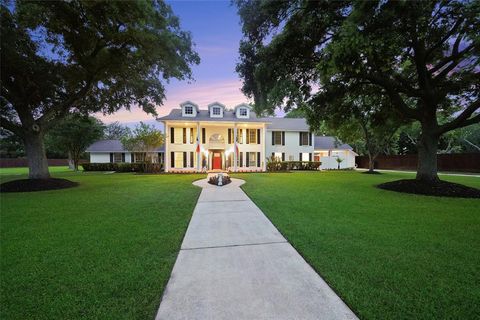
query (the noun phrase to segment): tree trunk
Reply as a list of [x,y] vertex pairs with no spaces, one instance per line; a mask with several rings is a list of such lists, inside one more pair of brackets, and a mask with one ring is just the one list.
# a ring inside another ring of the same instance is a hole
[[431,183],[439,182],[439,179],[437,173],[437,158],[438,142],[439,138],[437,135],[430,133],[428,129],[422,128],[422,133],[419,140],[417,144],[418,150],[418,159],[417,172],[416,179]]
[[46,179],[50,178],[50,177],[43,138],[43,134],[36,132],[27,132],[24,137],[25,149],[27,157],[29,169],[29,179]]
[[374,156],[369,152],[368,151],[369,163],[369,168],[368,172],[374,172],[374,164],[375,156]]
[[68,165],[69,169],[70,169],[74,170],[75,168],[74,160],[73,159],[72,154],[69,150],[68,155]]

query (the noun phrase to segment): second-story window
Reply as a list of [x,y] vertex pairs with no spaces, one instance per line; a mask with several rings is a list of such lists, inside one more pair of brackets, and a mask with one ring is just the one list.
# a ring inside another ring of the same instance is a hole
[[220,115],[221,113],[221,109],[218,107],[213,107],[212,114],[215,115]]
[[185,114],[192,115],[193,113],[193,107],[191,106],[185,106]]
[[308,132],[300,132],[300,141],[299,145],[302,146],[306,146],[310,145],[310,133]]
[[246,118],[247,114],[247,109],[245,108],[240,108],[239,114],[241,115],[239,116],[245,116]]

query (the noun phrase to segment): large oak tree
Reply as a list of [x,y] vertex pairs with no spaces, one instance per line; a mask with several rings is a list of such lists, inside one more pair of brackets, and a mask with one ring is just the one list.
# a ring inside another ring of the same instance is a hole
[[30,178],[48,178],[49,174],[44,145],[44,136],[50,127],[73,111],[112,113],[123,107],[128,109],[135,104],[148,113],[156,114],[155,107],[163,103],[165,96],[164,82],[172,78],[183,80],[191,78],[190,65],[199,63],[199,56],[193,51],[190,33],[180,30],[179,21],[167,4],[160,0],[140,1],[90,1],[73,0],[69,1],[15,1],[1,7],[1,126],[22,138],[28,158]]
[[[418,145],[419,159],[416,179],[429,182],[438,181],[437,170],[437,147],[439,138],[446,132],[480,122],[479,108],[480,80],[479,74],[480,36],[480,1],[309,1],[304,0],[270,1],[238,0],[237,4],[242,21],[244,36],[240,46],[240,62],[236,69],[244,80],[243,90],[247,95],[254,96],[257,109],[271,112],[278,106],[288,107],[303,105],[310,110],[309,121],[315,125],[324,114],[326,106],[321,103],[325,97],[342,99],[341,88],[346,88],[363,96],[362,88],[375,88],[389,99],[386,112],[397,118],[399,113],[404,120],[419,121],[422,130]],[[340,108],[330,112],[345,112]],[[450,119],[444,123],[438,119]]]

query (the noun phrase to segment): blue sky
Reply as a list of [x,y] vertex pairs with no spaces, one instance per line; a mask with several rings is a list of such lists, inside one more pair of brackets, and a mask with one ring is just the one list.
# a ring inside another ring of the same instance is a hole
[[[165,86],[167,99],[163,106],[157,107],[157,112],[161,116],[169,113],[172,108],[176,108],[183,101],[190,100],[199,104],[200,108],[206,108],[208,103],[218,101],[230,107],[240,103],[250,101],[240,92],[241,82],[238,75],[235,71],[235,66],[238,60],[238,46],[242,36],[240,22],[236,9],[229,1],[168,1],[176,15],[180,17],[181,29],[191,31],[196,51],[200,54],[201,64],[192,68],[194,81],[190,83],[173,80]],[[130,111],[122,110],[110,116],[97,115],[100,119],[107,123],[117,121],[131,125],[140,121],[156,124],[153,117],[136,108]]]

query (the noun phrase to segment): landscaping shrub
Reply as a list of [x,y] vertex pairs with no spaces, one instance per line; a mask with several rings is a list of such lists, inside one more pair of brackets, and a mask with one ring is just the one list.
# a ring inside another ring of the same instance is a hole
[[81,165],[85,171],[105,171],[128,172],[133,172],[154,173],[159,173],[163,168],[163,164],[153,163],[95,163],[86,163]]
[[280,171],[301,170],[319,170],[321,162],[317,161],[279,161],[279,158],[272,157],[267,159],[267,171],[276,172]]

